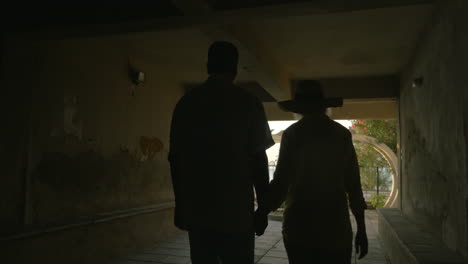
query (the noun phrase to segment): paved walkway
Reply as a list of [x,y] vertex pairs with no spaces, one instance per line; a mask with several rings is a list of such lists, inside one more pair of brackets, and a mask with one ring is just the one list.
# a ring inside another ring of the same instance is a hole
[[[190,250],[187,233],[174,238],[157,244],[152,247],[142,250],[136,254],[117,260],[114,264],[146,264],[150,263],[157,264],[164,264],[168,263],[177,264],[190,264]],[[262,264],[288,264],[287,256],[282,239],[281,230],[281,222],[275,221],[270,221],[269,225],[264,235],[256,238],[255,249],[255,263]],[[382,249],[381,243],[378,237],[377,215],[376,211],[366,211],[366,219],[369,242],[369,254],[363,259],[356,262],[362,264],[389,264]],[[353,220],[353,228],[356,226]]]

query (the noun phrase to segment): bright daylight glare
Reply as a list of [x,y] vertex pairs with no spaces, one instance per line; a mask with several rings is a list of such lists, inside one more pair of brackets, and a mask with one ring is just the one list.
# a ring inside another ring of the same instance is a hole
[[[270,127],[271,132],[273,136],[279,133],[287,128],[291,125],[298,121],[296,120],[288,120],[286,121],[270,121],[268,122]],[[276,144],[267,150],[268,159],[269,163],[274,162],[277,158],[279,151],[280,144],[278,141]],[[351,120],[333,120],[339,123],[345,127],[349,129],[349,128],[352,124],[351,125]]]

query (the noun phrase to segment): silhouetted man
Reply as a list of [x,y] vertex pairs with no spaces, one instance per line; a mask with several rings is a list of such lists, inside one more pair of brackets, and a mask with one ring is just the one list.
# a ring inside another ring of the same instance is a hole
[[275,210],[286,200],[283,225],[283,237],[290,264],[316,263],[337,264],[343,264],[350,263],[352,254],[352,231],[348,206],[348,202],[357,222],[356,251],[360,251],[360,259],[367,254],[368,246],[364,216],[364,211],[366,207],[362,191],[358,164],[350,132],[344,127],[330,119],[326,114],[327,107],[342,106],[342,100],[338,98],[324,98],[319,81],[301,81],[295,91],[295,99],[278,103],[283,109],[303,115],[302,119],[285,130],[282,136],[279,158],[273,180],[270,184],[270,191],[266,208],[260,207],[256,215],[261,218],[270,211]]
[[[181,229],[189,231],[192,264],[228,263],[247,264],[253,263],[254,251],[254,186],[257,196],[258,205],[263,205],[269,179],[267,158],[265,150],[274,144],[271,135],[262,104],[257,98],[232,83],[237,74],[238,54],[237,48],[229,42],[214,42],[209,49],[207,66],[209,77],[204,84],[188,92],[178,103],[173,114],[170,138],[170,151],[169,158],[176,202],[175,217],[175,225]],[[267,222],[267,216],[256,218],[262,225]],[[264,229],[256,234],[261,235]]]

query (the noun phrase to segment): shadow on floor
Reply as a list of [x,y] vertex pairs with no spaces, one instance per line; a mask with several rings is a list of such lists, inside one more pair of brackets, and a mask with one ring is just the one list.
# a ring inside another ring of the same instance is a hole
[[[188,235],[185,233],[181,235],[166,241],[161,242],[151,247],[143,249],[136,253],[116,260],[111,264],[142,264],[146,263],[161,264],[190,264],[190,249],[188,239]],[[262,264],[287,264],[288,262],[286,253],[282,239],[281,230],[281,222],[275,221],[270,221],[267,229],[264,235],[256,238],[255,249],[255,263]],[[378,236],[378,218],[376,210],[368,210],[366,213],[366,220],[369,243],[369,254],[363,259],[356,262],[362,264],[389,264],[382,247],[381,241]],[[355,229],[354,219],[352,220],[353,230]],[[354,255],[352,262],[354,264]]]

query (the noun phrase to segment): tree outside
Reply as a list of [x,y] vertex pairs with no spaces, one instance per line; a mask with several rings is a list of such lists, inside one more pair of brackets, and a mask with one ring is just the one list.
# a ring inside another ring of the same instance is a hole
[[351,120],[352,125],[351,128],[355,133],[366,135],[377,139],[378,142],[386,144],[395,154],[397,151],[397,120]]
[[[354,143],[360,168],[361,178],[361,182],[366,200],[370,202],[373,206],[378,207],[383,206],[391,191],[392,183],[392,175],[393,171],[388,163],[381,154],[376,151],[371,145],[360,143]],[[364,135],[376,138],[378,142],[386,144],[392,151],[396,152],[397,148],[397,124],[396,120],[353,120],[352,125],[350,129],[355,133]]]

